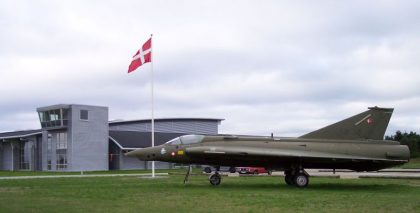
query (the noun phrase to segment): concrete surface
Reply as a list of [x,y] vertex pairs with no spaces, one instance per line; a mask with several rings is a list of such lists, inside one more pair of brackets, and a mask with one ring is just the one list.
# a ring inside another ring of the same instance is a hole
[[[34,176],[14,176],[4,177],[0,177],[0,180],[23,179],[31,179],[50,178],[75,178],[94,177],[109,177],[128,176],[132,176],[147,177],[153,175],[150,173],[140,173],[138,174],[95,174],[75,175],[54,175]],[[156,176],[168,175],[168,173],[155,173]]]
[[[369,178],[409,178],[420,179],[420,169],[388,169],[372,172],[356,172],[348,170],[336,170],[335,175],[332,170],[325,170],[311,169],[307,169],[308,175],[316,177],[335,177],[345,179]],[[283,172],[274,172],[273,175],[279,175],[284,176]]]

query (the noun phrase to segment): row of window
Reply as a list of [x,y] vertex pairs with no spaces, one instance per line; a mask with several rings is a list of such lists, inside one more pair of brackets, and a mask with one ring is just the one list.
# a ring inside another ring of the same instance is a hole
[[57,110],[52,110],[40,112],[38,113],[41,122],[52,121],[60,120],[65,119],[63,120],[68,120],[68,109],[55,109]]
[[43,128],[48,127],[54,127],[67,126],[68,122],[68,109],[55,109],[57,110],[52,110],[40,112],[38,112],[39,117],[41,124],[41,125]]
[[[51,127],[58,127],[67,126],[68,124],[69,109],[55,109],[55,110],[43,111],[38,113],[42,128]],[[80,120],[87,120],[89,119],[89,115],[88,110],[80,110],[79,116]]]
[[[47,159],[47,170],[52,170],[52,159],[54,152],[56,159],[56,170],[66,170],[67,168],[67,132],[59,132],[57,133],[48,134],[47,145],[47,151],[46,155]],[[19,143],[18,148],[19,154],[18,161],[18,165],[20,170],[30,170],[31,154],[31,148],[32,142],[28,141],[26,142]],[[53,143],[56,143],[55,150],[53,148]]]

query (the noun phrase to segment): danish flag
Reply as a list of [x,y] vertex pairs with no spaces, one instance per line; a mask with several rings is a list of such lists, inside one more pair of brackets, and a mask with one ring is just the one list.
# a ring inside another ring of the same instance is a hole
[[147,40],[143,45],[136,53],[133,57],[130,66],[129,64],[128,73],[129,73],[135,70],[142,65],[146,63],[151,62],[152,58],[152,38],[151,38]]

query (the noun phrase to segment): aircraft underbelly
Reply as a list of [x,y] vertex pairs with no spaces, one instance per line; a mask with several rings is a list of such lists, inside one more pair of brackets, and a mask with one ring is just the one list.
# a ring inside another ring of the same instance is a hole
[[[405,160],[399,160],[396,153],[400,153],[398,149],[391,149],[398,146],[383,149],[381,152],[370,149],[369,153],[363,145],[344,144],[340,149],[334,149],[335,144],[329,144],[328,146],[321,144],[298,144],[284,144],[283,147],[273,147],[273,144],[259,145],[261,146],[216,146],[216,144],[209,146],[192,147],[186,150],[189,157],[195,161],[200,161],[197,163],[207,164],[233,166],[260,166],[272,168],[286,168],[296,164],[302,165],[306,168],[326,168],[349,169],[364,171],[373,170],[389,167],[389,165],[397,165],[406,162]],[[387,153],[393,153],[388,155],[396,158],[387,160]],[[405,154],[401,154],[402,159]],[[398,150],[393,152],[389,150]]]

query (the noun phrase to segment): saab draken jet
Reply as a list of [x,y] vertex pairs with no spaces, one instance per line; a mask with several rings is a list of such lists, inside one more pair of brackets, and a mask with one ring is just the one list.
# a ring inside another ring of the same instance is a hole
[[[137,149],[127,153],[126,156],[133,156],[145,161],[160,161],[187,164],[215,165],[216,170],[208,179],[213,186],[221,184],[220,166],[265,167],[266,169],[284,171],[286,184],[305,188],[309,182],[309,176],[305,169],[345,169],[357,171],[374,171],[402,164],[408,162],[410,156],[408,147],[396,141],[383,140],[385,132],[393,112],[392,108],[369,107],[369,110],[320,129],[296,138],[287,138],[268,136],[204,135],[186,135],[171,140],[162,145],[153,147]],[[189,169],[183,183],[188,180]]]

